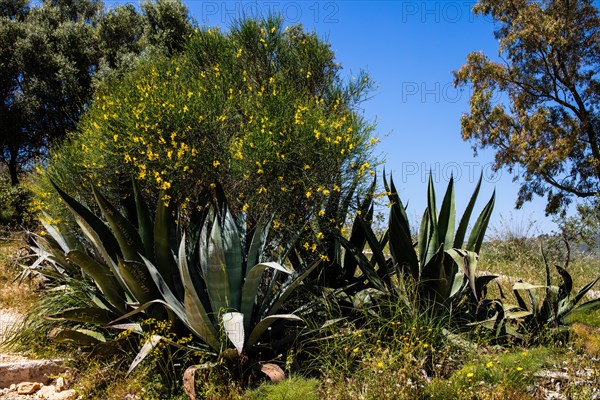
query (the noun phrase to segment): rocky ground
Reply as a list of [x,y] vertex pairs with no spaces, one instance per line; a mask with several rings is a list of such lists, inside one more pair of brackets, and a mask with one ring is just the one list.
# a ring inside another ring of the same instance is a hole
[[[74,389],[69,389],[69,383],[65,376],[67,370],[61,360],[33,360],[18,354],[0,352],[0,400],[34,399],[59,400],[73,400],[77,398],[77,394]],[[13,326],[19,322],[20,314],[10,310],[0,309],[0,343],[4,342],[7,334]]]

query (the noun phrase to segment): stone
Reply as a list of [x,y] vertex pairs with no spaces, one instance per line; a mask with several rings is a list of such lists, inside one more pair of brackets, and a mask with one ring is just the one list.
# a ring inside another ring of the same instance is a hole
[[43,384],[38,382],[22,382],[17,385],[17,393],[20,395],[28,395],[36,393],[39,390],[43,387]]
[[56,392],[58,393],[63,391],[67,389],[67,384],[64,378],[62,377],[58,377],[55,384]]
[[77,399],[77,392],[73,389],[69,389],[63,391],[59,393],[55,393],[55,394],[49,397],[47,397],[47,400],[73,400]]
[[36,360],[34,361],[21,362],[4,364],[0,364],[0,388],[8,387],[12,384],[16,384],[20,382],[41,382],[48,385],[52,380],[51,376],[55,376],[65,372],[66,368],[61,360]]

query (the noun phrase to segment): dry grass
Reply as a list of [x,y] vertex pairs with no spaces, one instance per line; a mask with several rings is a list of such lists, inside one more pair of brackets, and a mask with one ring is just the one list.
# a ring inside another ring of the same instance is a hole
[[19,257],[23,256],[26,248],[25,234],[16,232],[0,232],[0,309],[7,309],[18,313],[22,313],[29,309],[38,298],[36,291],[40,284],[30,279],[20,283],[16,281],[21,271],[18,262]]

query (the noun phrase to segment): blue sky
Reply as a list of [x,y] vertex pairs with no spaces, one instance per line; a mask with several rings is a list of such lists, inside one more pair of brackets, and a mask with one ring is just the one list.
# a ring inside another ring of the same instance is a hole
[[494,175],[491,170],[493,151],[484,151],[474,157],[471,144],[462,140],[460,134],[460,115],[468,109],[469,90],[461,92],[452,86],[452,70],[459,69],[470,51],[484,51],[488,56],[497,57],[498,45],[493,35],[494,25],[489,18],[475,17],[471,11],[473,1],[268,1],[206,1],[184,0],[194,18],[202,25],[228,27],[232,20],[244,14],[253,17],[277,13],[283,15],[285,26],[301,23],[306,30],[314,31],[322,38],[330,42],[338,63],[342,65],[342,76],[348,78],[363,68],[378,85],[373,98],[363,104],[365,116],[371,120],[377,120],[377,131],[382,140],[378,150],[385,159],[386,170],[392,172],[402,199],[411,201],[410,215],[416,220],[425,207],[426,180],[429,170],[433,171],[439,198],[452,172],[456,180],[457,208],[459,212],[465,207],[480,172],[485,173],[479,206],[483,206],[495,188],[497,193],[496,205],[491,224],[499,229],[503,217],[510,227],[536,221],[532,234],[556,229],[552,221],[544,216],[544,199],[537,198],[519,210],[514,209],[518,185],[505,169]]

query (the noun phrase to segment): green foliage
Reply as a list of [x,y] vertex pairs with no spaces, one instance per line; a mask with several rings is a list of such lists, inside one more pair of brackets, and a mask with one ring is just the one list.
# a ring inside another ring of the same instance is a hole
[[[157,56],[143,63],[131,73],[103,86],[79,127],[80,132],[52,156],[47,172],[62,186],[76,188],[84,201],[92,205],[90,186],[102,186],[109,199],[116,202],[130,176],[138,178],[145,196],[151,197],[168,188],[171,199],[189,209],[200,187],[209,187],[217,182],[223,185],[233,211],[246,211],[252,221],[259,221],[263,215],[276,214],[272,228],[293,232],[317,211],[319,206],[336,193],[346,193],[355,187],[374,164],[370,152],[377,139],[369,137],[373,127],[364,122],[356,107],[371,87],[369,79],[362,74],[350,82],[342,82],[328,44],[297,26],[284,30],[280,20],[274,18],[263,21],[245,20],[233,26],[227,34],[209,29],[194,33],[182,54],[168,58]],[[53,194],[44,178],[39,178],[36,187],[38,207],[51,207]]]
[[264,399],[267,400],[317,400],[319,396],[316,389],[319,385],[319,381],[316,379],[309,379],[293,376],[275,384],[267,383],[261,385],[257,388],[246,392],[245,395],[254,400]]
[[[529,386],[535,383],[535,378],[534,374],[544,368],[551,367],[555,361],[555,354],[549,349],[541,347],[518,350],[475,356],[475,360],[467,363],[457,370],[447,379],[434,379],[425,391],[427,398],[437,399],[456,398],[471,399],[532,398],[528,394],[526,398],[524,394]],[[488,390],[497,394],[483,395]]]
[[8,168],[11,183],[15,185],[19,182],[21,172],[75,128],[78,120],[91,101],[96,78],[111,75],[115,69],[127,67],[144,53],[165,51],[174,52],[182,48],[191,28],[185,7],[177,1],[144,2],[141,15],[131,6],[118,6],[104,15],[102,3],[96,0],[75,1],[45,0],[31,6],[29,1],[3,0],[0,9],[0,123],[4,130],[0,143],[0,159]]
[[[59,284],[67,286],[84,284],[89,306],[62,310],[46,317],[58,321],[68,321],[99,326],[114,325],[143,335],[144,344],[130,368],[132,370],[158,347],[165,344],[182,347],[167,335],[147,332],[143,325],[136,322],[140,313],[150,318],[177,320],[195,337],[191,348],[214,355],[257,354],[255,347],[267,352],[273,343],[258,344],[261,337],[277,320],[302,321],[300,317],[290,313],[282,314],[277,313],[290,295],[318,263],[303,271],[291,271],[274,262],[264,262],[263,255],[269,223],[250,226],[244,215],[234,218],[219,186],[214,201],[210,201],[211,196],[201,197],[198,206],[185,225],[187,229],[172,233],[169,228],[174,225],[173,210],[159,200],[153,223],[135,182],[133,188],[134,209],[130,210],[131,220],[114,207],[95,188],[93,194],[106,222],[55,185],[55,189],[73,215],[86,241],[78,241],[75,236],[52,225],[45,224],[47,235],[33,239],[39,259],[28,270],[38,271]],[[59,329],[52,337],[57,341],[114,351],[121,344],[85,327]],[[283,342],[290,333],[278,330],[278,340]],[[49,262],[51,268],[39,269],[43,261]],[[163,311],[161,305],[168,309],[168,317]],[[281,257],[286,257],[284,245]]]
[[[566,319],[572,312],[588,312],[600,309],[600,299],[595,299],[579,304],[596,283],[600,280],[600,276],[590,282],[576,293],[572,293],[573,289],[573,280],[567,270],[557,265],[556,269],[562,281],[558,287],[552,285],[549,265],[542,250],[546,273],[546,280],[544,285],[532,285],[521,280],[513,285],[513,290],[518,306],[503,306],[508,310],[507,317],[519,321],[519,331],[526,334],[533,340],[539,339],[544,330],[548,328],[557,328],[565,325]],[[541,289],[544,291],[544,297],[540,300],[535,292]],[[526,294],[527,302],[522,294]]]
[[[363,215],[362,211],[355,221],[350,241],[340,238],[342,244],[355,260],[358,267],[374,288],[405,298],[407,292],[406,285],[417,291],[419,304],[425,309],[441,306],[446,310],[454,310],[460,306],[466,306],[468,312],[463,316],[471,320],[480,319],[476,316],[480,305],[484,305],[481,310],[486,316],[489,302],[481,302],[487,284],[494,279],[496,275],[476,276],[478,255],[493,207],[495,195],[493,195],[477,219],[465,244],[465,238],[467,229],[480,187],[481,179],[478,183],[469,203],[455,231],[456,212],[454,202],[454,188],[452,179],[449,183],[439,213],[437,209],[434,188],[430,177],[428,192],[428,206],[424,213],[420,229],[417,243],[413,243],[409,221],[391,177],[389,184],[384,177],[384,184],[390,201],[389,228],[381,239],[376,238],[371,226],[372,208]],[[364,248],[367,243],[373,254],[370,260],[364,253]],[[383,248],[388,245],[392,257],[387,260]]]
[[[491,148],[496,151],[495,168],[507,167],[518,171],[521,184],[517,201],[518,206],[532,199],[534,194],[547,197],[546,211],[553,213],[567,205],[573,196],[597,201],[600,190],[600,147],[597,86],[599,82],[597,74],[600,46],[596,38],[600,31],[600,17],[595,3],[588,0],[564,0],[544,1],[522,0],[510,3],[499,0],[480,0],[473,8],[476,14],[491,17],[498,26],[495,35],[499,43],[500,62],[493,61],[480,52],[469,53],[465,64],[454,73],[456,86],[471,85],[470,111],[461,118],[462,138],[474,140],[476,148]],[[507,104],[495,100],[507,98]]]

